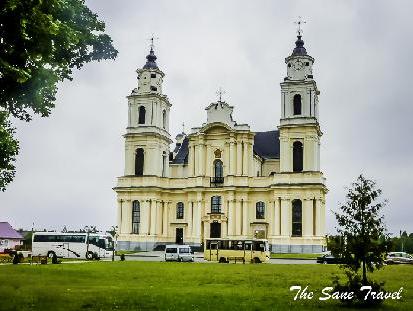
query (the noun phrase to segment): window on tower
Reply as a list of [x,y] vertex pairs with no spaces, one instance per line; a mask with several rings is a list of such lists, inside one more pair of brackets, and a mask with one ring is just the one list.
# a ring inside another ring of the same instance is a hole
[[151,76],[151,78],[156,78],[156,74],[152,73]]
[[145,122],[146,110],[144,106],[140,106],[138,112],[139,116],[138,117],[138,124],[145,124]]
[[183,202],[179,202],[177,203],[176,214],[176,219],[183,219],[184,217],[184,206]]
[[157,91],[157,87],[153,86],[150,87],[151,91]]
[[296,172],[301,172],[303,169],[303,145],[301,142],[297,141],[296,140],[293,144],[293,171]]
[[292,205],[292,236],[302,236],[302,204],[301,200],[295,199],[297,200],[293,200]]
[[301,95],[299,94],[295,94],[293,100],[293,109],[294,115],[301,115]]
[[138,176],[143,176],[144,160],[144,149],[142,148],[138,148],[137,150],[136,148],[135,161],[135,175]]
[[140,202],[135,200],[132,204],[132,233],[135,234],[139,234],[140,218]]
[[163,110],[162,115],[162,120],[163,128],[166,129],[166,110]]

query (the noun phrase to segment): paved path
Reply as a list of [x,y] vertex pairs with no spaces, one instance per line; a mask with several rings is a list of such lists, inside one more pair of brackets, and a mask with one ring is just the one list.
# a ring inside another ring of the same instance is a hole
[[[133,254],[125,255],[125,260],[128,261],[164,261],[164,252],[160,251],[151,251],[149,252],[142,252]],[[272,264],[316,264],[316,260],[312,259],[291,259],[270,259],[269,263]],[[203,259],[203,253],[194,253],[195,262],[202,263],[206,263],[210,262]],[[120,260],[120,256],[116,256],[116,260]]]

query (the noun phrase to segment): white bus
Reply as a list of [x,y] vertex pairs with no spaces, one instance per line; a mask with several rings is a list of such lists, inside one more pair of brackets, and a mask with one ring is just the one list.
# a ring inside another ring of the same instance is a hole
[[52,257],[55,255],[61,258],[78,258],[91,260],[94,259],[106,258],[111,257],[114,248],[112,236],[103,234],[93,233],[71,233],[49,232],[35,232],[32,237],[32,256],[45,256]]

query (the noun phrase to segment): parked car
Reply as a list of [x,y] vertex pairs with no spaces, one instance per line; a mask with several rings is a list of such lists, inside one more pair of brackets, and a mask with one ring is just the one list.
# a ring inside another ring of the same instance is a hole
[[328,264],[338,264],[342,263],[342,261],[341,259],[336,257],[331,254],[325,254],[317,258],[317,263]]
[[182,262],[186,261],[189,262],[193,262],[194,260],[194,255],[189,245],[166,245],[165,250],[165,261],[175,261]]
[[413,264],[413,256],[405,252],[390,252],[387,257],[385,261],[388,264]]

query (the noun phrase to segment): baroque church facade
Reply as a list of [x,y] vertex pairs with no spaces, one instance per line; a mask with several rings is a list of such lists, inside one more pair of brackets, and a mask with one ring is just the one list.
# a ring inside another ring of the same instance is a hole
[[200,247],[206,238],[227,238],[231,239],[260,238],[268,239],[272,252],[299,253],[321,252],[324,248],[326,183],[320,168],[320,139],[322,135],[319,123],[319,92],[311,70],[315,59],[307,54],[302,38],[299,33],[291,56],[286,57],[287,75],[281,83],[281,118],[278,128],[265,132],[253,132],[248,124],[238,124],[232,117],[234,107],[220,99],[206,107],[207,121],[199,127],[192,128],[190,134],[177,134],[175,147],[170,151],[172,142],[169,130],[169,119],[171,104],[162,89],[164,74],[158,67],[155,54],[152,46],[145,65],[137,70],[138,86],[128,97],[128,124],[125,135],[125,166],[124,175],[118,178],[116,187],[117,201],[118,249],[141,250],[151,250],[166,244],[182,243]]

